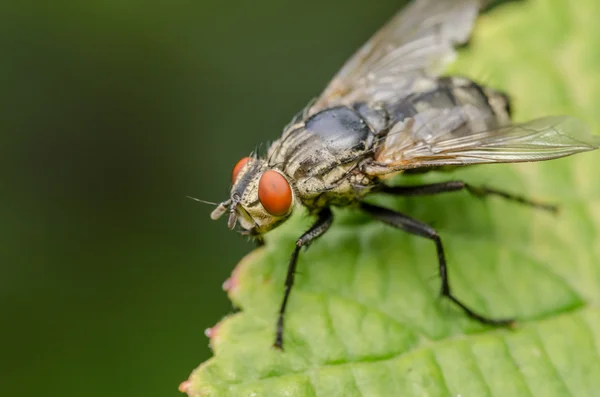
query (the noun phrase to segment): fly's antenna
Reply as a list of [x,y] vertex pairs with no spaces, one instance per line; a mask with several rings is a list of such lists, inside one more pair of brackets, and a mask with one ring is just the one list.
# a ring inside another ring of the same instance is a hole
[[[227,209],[229,206],[229,212],[230,212],[227,223],[228,227],[233,230],[237,222],[237,214],[236,210],[240,200],[239,196],[234,195],[232,199],[228,200],[228,202],[215,210],[211,216],[215,215],[215,219],[221,216]],[[222,212],[218,212],[219,208],[222,208]]]
[[189,196],[185,196],[188,198],[195,201],[202,203],[216,206],[216,207],[211,213],[211,219],[215,220],[221,217],[226,211],[228,207],[231,203],[231,199],[221,203],[216,203],[204,200]]
[[188,198],[197,202],[198,202],[210,205],[217,206],[220,204],[218,203],[212,202],[204,200],[190,196],[185,196]]

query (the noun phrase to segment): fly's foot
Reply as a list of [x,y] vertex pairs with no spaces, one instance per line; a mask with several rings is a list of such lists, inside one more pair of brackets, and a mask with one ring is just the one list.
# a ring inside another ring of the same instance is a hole
[[276,327],[276,335],[275,340],[272,347],[278,350],[283,351],[283,317],[279,316]]
[[483,324],[488,325],[499,327],[503,327],[514,328],[516,324],[516,320],[512,319],[496,319],[487,317],[476,312],[471,309],[451,294],[451,293],[443,293],[442,296],[446,297],[461,309],[466,315],[475,320]]
[[533,200],[528,199],[522,196],[510,194],[503,191],[498,190],[486,187],[487,186],[475,186],[468,184],[464,184],[464,187],[472,194],[477,197],[482,198],[489,195],[493,195],[501,197],[508,200],[512,201],[535,208],[541,209],[552,213],[557,214],[559,209],[558,206],[551,204],[538,202]]

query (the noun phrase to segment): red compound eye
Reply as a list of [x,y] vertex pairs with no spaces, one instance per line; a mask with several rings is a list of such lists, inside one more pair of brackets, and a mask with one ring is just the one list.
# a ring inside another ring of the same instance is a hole
[[290,186],[286,179],[279,173],[273,170],[265,171],[259,180],[258,193],[259,200],[266,211],[275,216],[280,216],[286,214],[290,209],[292,202],[292,191]]
[[232,173],[232,183],[235,183],[238,175],[241,170],[251,159],[250,157],[245,157],[240,160],[237,163],[234,167]]

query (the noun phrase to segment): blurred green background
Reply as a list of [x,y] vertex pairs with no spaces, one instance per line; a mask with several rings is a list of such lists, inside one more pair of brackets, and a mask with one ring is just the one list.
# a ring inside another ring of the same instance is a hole
[[220,223],[209,221],[210,207],[185,198],[186,194],[217,202],[227,197],[232,165],[260,144],[276,138],[288,120],[322,89],[348,56],[404,3],[396,0],[328,2],[236,1],[58,1],[50,2],[8,2],[0,6],[0,146],[3,150],[0,243],[0,344],[0,396],[177,396],[177,387],[196,366],[211,355],[204,332],[232,308],[221,286],[237,262],[252,246]]

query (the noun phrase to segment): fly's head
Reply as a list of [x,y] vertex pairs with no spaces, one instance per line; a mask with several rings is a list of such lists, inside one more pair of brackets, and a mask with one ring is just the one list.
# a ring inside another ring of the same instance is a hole
[[237,223],[251,235],[260,235],[276,227],[288,218],[291,214],[295,200],[294,192],[288,177],[284,175],[282,171],[270,168],[265,160],[252,157],[247,157],[240,160],[233,169],[232,178],[233,186],[229,200],[221,203],[211,214],[211,219],[217,219],[228,212],[228,228],[233,229]]

